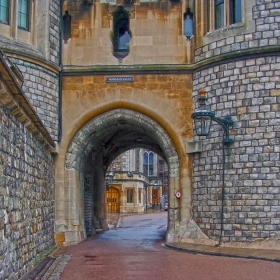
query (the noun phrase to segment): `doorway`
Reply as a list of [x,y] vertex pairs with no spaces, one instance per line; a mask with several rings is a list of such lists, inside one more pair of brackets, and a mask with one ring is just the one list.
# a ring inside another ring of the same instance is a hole
[[114,187],[109,187],[109,189],[106,193],[107,212],[112,213],[119,213],[120,211],[120,193],[118,189]]

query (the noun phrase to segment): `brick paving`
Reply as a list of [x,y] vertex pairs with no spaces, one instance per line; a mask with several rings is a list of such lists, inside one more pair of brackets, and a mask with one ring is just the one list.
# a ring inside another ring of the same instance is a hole
[[[244,253],[244,259],[223,257],[214,255],[212,256],[201,255],[207,246],[192,245],[198,252],[185,253],[174,250],[168,250],[163,248],[164,236],[166,228],[166,212],[142,215],[126,216],[123,221],[123,227],[96,235],[77,245],[64,248],[62,253],[53,264],[45,275],[42,280],[117,279],[185,279],[208,279],[213,279],[217,280],[222,279],[259,279],[274,280],[279,276],[280,270],[280,264],[276,262],[272,262],[246,259],[250,253],[256,256],[256,250],[247,250],[247,257]],[[235,248],[214,247],[220,252],[224,250],[236,252]],[[257,250],[264,253],[269,251]],[[274,251],[276,255],[279,253]]]

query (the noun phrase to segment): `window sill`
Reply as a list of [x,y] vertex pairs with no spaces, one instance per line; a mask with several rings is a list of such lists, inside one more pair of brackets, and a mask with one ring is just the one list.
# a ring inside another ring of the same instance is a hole
[[245,23],[235,23],[237,24],[228,25],[218,29],[211,31],[210,31],[204,36],[203,41],[204,45],[232,36],[240,35],[246,33],[246,28]]
[[19,27],[18,25],[18,29],[29,32],[29,29],[27,28]]

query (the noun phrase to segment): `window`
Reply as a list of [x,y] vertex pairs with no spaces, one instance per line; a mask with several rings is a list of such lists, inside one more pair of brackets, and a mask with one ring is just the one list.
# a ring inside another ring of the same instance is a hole
[[0,0],[0,21],[1,23],[5,23],[8,24],[9,22],[9,0]]
[[141,196],[142,192],[142,189],[138,189],[138,203],[141,203],[142,201],[142,194]]
[[241,0],[230,0],[230,24],[232,24],[237,23],[242,21],[241,16]]
[[214,0],[214,1],[211,5],[211,3],[207,1],[207,10],[209,10],[213,9],[214,13],[213,25],[211,25],[211,15],[209,16],[210,22],[210,29],[211,31],[211,26],[217,29],[221,28],[228,25],[237,23],[242,22],[242,0]]
[[29,0],[18,0],[18,27],[24,29],[28,30],[29,28]]
[[68,10],[66,10],[64,15],[63,16],[63,37],[64,43],[67,43],[68,39],[71,38],[71,16],[69,14]]
[[143,156],[143,173],[148,176],[153,176],[154,174],[154,154],[152,152],[146,151]]
[[216,29],[220,28],[224,26],[224,0],[215,0],[215,27]]
[[125,57],[129,54],[129,45],[131,38],[131,33],[129,29],[129,14],[121,5],[113,14],[113,27],[114,29],[112,41],[113,41],[113,53],[115,57],[119,59],[123,59]]
[[190,8],[187,8],[186,14],[185,12],[184,15],[184,34],[188,40],[189,39],[193,36],[194,33],[193,30],[193,13],[192,13]]
[[165,169],[164,166],[165,168],[164,161],[163,160],[159,160],[159,171],[161,171],[161,172],[165,170]]
[[133,203],[133,189],[127,189],[127,203]]

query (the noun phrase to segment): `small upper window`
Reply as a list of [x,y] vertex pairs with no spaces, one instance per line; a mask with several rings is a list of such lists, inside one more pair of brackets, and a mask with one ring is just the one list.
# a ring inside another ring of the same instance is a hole
[[154,154],[152,152],[146,151],[143,156],[143,173],[147,176],[153,176],[154,174]]
[[129,28],[129,14],[121,5],[113,14],[113,24],[114,28],[112,42],[113,40],[113,53],[115,57],[119,59],[123,59],[125,57],[129,54],[129,45],[131,38],[131,32]]
[[241,16],[241,0],[230,0],[230,24],[238,23],[242,21]]
[[224,26],[224,0],[215,0],[215,27],[216,29],[220,28]]
[[1,23],[5,23],[8,24],[9,22],[9,0],[0,0],[0,21]]
[[18,0],[18,27],[24,29],[28,30],[29,28],[29,0]]

